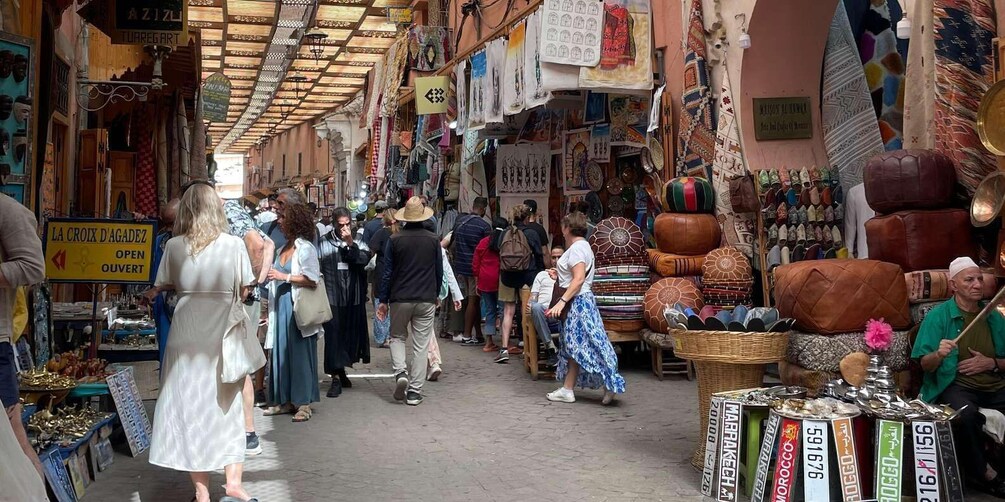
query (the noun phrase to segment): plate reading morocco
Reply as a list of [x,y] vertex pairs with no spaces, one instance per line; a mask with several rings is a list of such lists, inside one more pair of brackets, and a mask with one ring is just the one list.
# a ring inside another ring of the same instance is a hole
[[157,228],[155,221],[129,221],[100,219],[52,218],[47,221],[43,240],[47,277],[50,282],[121,283],[149,284],[153,282],[155,272],[152,266],[153,251]]

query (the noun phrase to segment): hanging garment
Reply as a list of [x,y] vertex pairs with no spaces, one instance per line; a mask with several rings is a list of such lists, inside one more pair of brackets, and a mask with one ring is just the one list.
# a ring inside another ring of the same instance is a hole
[[524,59],[524,54],[526,47],[526,22],[521,22],[511,29],[508,37],[505,55],[503,79],[503,111],[505,115],[514,115],[523,111],[525,102],[524,94],[525,90]]
[[904,64],[902,57],[897,51],[897,40],[893,31],[887,0],[873,1],[863,20],[863,32],[860,39],[859,49],[865,72],[867,83],[879,122],[880,131],[885,150],[897,150],[903,148],[903,142]]
[[994,7],[991,0],[936,0],[934,6],[934,22],[936,89],[935,96],[936,149],[942,150],[955,161],[959,183],[964,187],[968,200],[986,175],[997,169],[995,159],[981,143],[975,130],[977,113],[981,99],[993,81],[991,41],[996,32]]
[[543,75],[541,70],[540,51],[541,19],[541,11],[536,11],[527,18],[526,25],[526,40],[524,54],[524,81],[526,88],[524,93],[525,99],[525,107],[529,109],[538,106],[543,105],[551,98],[551,94],[544,89]]
[[824,143],[830,165],[838,169],[840,183],[846,190],[862,182],[862,173],[864,165],[871,156],[884,150],[875,114],[862,65],[855,46],[849,22],[843,2],[838,2],[836,13],[831,23],[824,55],[821,112]]
[[473,54],[470,60],[471,64],[471,76],[468,97],[469,102],[467,114],[467,127],[465,132],[470,131],[477,131],[485,127],[486,98],[487,60],[486,48]]
[[203,100],[202,92],[200,92],[196,103],[195,115],[191,135],[190,168],[194,179],[209,179],[211,174],[216,174],[208,172],[208,168],[206,154],[206,131],[204,119]]
[[434,71],[440,69],[450,58],[450,48],[449,35],[446,28],[438,26],[414,26],[409,30],[408,41],[409,58],[413,69],[420,71]]
[[169,199],[168,195],[171,183],[169,179],[167,132],[169,121],[169,113],[162,109],[158,113],[156,124],[155,150],[157,186],[157,197],[159,206],[165,205]]
[[475,197],[487,197],[487,187],[485,169],[482,157],[481,146],[478,133],[474,131],[470,131],[465,134],[464,139],[460,177],[458,210],[462,212],[471,212]]
[[754,230],[757,226],[752,214],[737,214],[733,210],[729,194],[729,182],[731,178],[748,174],[744,161],[728,72],[724,58],[722,88],[719,96],[718,117],[718,127],[716,136],[711,178],[716,200],[715,213],[722,228],[723,244],[737,248],[748,258],[753,257]]
[[158,211],[157,196],[157,184],[155,168],[154,141],[154,124],[150,116],[151,107],[143,106],[137,112],[139,118],[135,123],[138,130],[137,135],[137,162],[135,183],[135,207],[137,212],[147,215],[156,215]]
[[383,75],[386,62],[382,59],[375,63],[373,70],[368,75],[368,82],[369,86],[366,95],[365,121],[361,127],[367,127],[372,125],[378,119],[382,101],[381,93],[383,89]]
[[462,137],[468,126],[468,93],[466,73],[468,64],[468,60],[464,59],[456,64],[453,72],[455,84],[457,109],[456,116],[456,126],[455,130],[457,135]]
[[[623,3],[605,2],[605,16],[600,64],[593,67],[584,67],[580,69],[579,82],[581,88],[637,90],[648,90],[653,88],[652,47],[652,20],[649,0],[627,0]],[[702,60],[704,58],[704,35],[700,40]],[[701,8],[699,4],[699,25]]]
[[693,0],[689,16],[687,40],[685,50],[683,80],[682,108],[678,138],[678,144],[676,166],[676,175],[709,178],[714,154],[716,124],[709,83],[709,76],[705,59],[706,49],[701,0]]
[[382,90],[383,96],[380,111],[382,117],[393,117],[398,109],[398,92],[404,77],[405,68],[408,61],[407,38],[401,36],[388,50],[385,57],[386,62],[383,69]]
[[486,102],[485,109],[485,123],[502,123],[504,119],[503,94],[502,90],[504,77],[507,41],[501,38],[492,41],[487,44],[485,52],[486,56],[486,77],[482,83]]
[[911,17],[912,26],[905,80],[904,125],[903,136],[906,149],[932,149],[935,145],[935,42],[933,30],[933,0],[915,0]]

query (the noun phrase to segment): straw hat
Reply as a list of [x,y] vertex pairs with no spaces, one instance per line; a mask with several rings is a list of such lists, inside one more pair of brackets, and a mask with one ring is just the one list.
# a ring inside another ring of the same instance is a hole
[[409,198],[404,207],[396,212],[395,219],[402,222],[421,222],[427,220],[433,216],[433,212],[432,208],[424,207],[420,198],[416,196]]

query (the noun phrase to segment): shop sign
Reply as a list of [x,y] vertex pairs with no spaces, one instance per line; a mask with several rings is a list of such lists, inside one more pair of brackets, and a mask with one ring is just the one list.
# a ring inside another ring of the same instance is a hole
[[450,83],[450,76],[437,76],[433,77],[416,77],[415,86],[416,112],[419,115],[439,114],[448,112],[448,106]]
[[187,26],[188,22],[187,10],[188,0],[94,0],[82,7],[79,12],[83,17],[97,26],[111,38],[113,44],[178,46],[187,44],[188,38]]
[[135,457],[149,449],[152,430],[149,418],[145,410],[134,378],[133,367],[129,366],[106,378],[110,393],[113,399],[121,423],[126,434],[131,453]]
[[918,502],[940,502],[938,444],[936,430],[934,422],[928,421],[916,421],[912,423],[914,459],[915,463],[914,470],[916,485],[916,494]]
[[902,455],[904,435],[904,423],[880,419],[877,423],[876,458],[876,483],[875,494],[877,502],[901,502],[903,465]]
[[825,421],[813,420],[805,420],[803,424],[803,476],[804,496],[806,501],[829,500],[829,460],[828,435],[829,423]]
[[44,239],[45,251],[46,275],[51,282],[126,283],[148,284],[153,282],[155,272],[152,266],[152,256],[157,227],[154,221],[133,222],[118,220],[67,218],[52,218],[46,222]]
[[832,420],[832,426],[840,483],[844,502],[857,502],[862,500],[862,493],[860,477],[858,469],[858,461],[855,446],[852,422],[850,418],[841,418]]
[[712,487],[714,483],[716,457],[716,453],[720,429],[720,413],[724,399],[721,397],[712,397],[710,404],[704,461],[701,485],[701,491],[704,496],[712,496]]
[[755,133],[755,137],[758,141],[794,139],[808,139],[813,137],[811,103],[810,97],[781,97],[779,98],[753,98],[753,110]]
[[398,8],[394,7],[388,7],[386,11],[388,22],[399,26],[410,26],[413,22],[413,10],[409,7],[402,7]]
[[781,435],[778,450],[773,489],[770,500],[774,502],[788,502],[794,499],[792,494],[798,469],[800,442],[800,433],[801,421],[786,418],[782,421],[781,430]]
[[759,454],[753,489],[751,497],[751,502],[763,502],[767,481],[768,471],[772,458],[779,430],[780,418],[774,411],[770,411]]
[[719,465],[719,481],[716,499],[721,502],[732,502],[737,500],[740,445],[741,435],[742,405],[739,401],[728,400],[723,402],[722,415],[721,450]]
[[963,488],[951,427],[948,421],[937,421],[935,423],[939,444],[939,455],[941,464],[942,480],[947,501],[952,502],[964,502]]
[[203,107],[203,111],[205,119],[211,122],[226,122],[230,103],[231,91],[231,82],[226,76],[217,71],[205,79],[202,89]]

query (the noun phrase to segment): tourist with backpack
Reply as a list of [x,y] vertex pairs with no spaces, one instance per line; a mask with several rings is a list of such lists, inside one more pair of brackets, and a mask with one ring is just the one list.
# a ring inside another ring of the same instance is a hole
[[520,290],[525,286],[531,286],[538,272],[545,269],[539,234],[525,223],[531,213],[529,208],[523,204],[518,204],[509,210],[511,225],[503,232],[499,233],[498,240],[500,272],[499,301],[504,304],[502,323],[502,347],[495,361],[497,363],[507,363],[510,355],[523,353],[516,343],[511,347],[509,343],[510,335],[513,330]]

